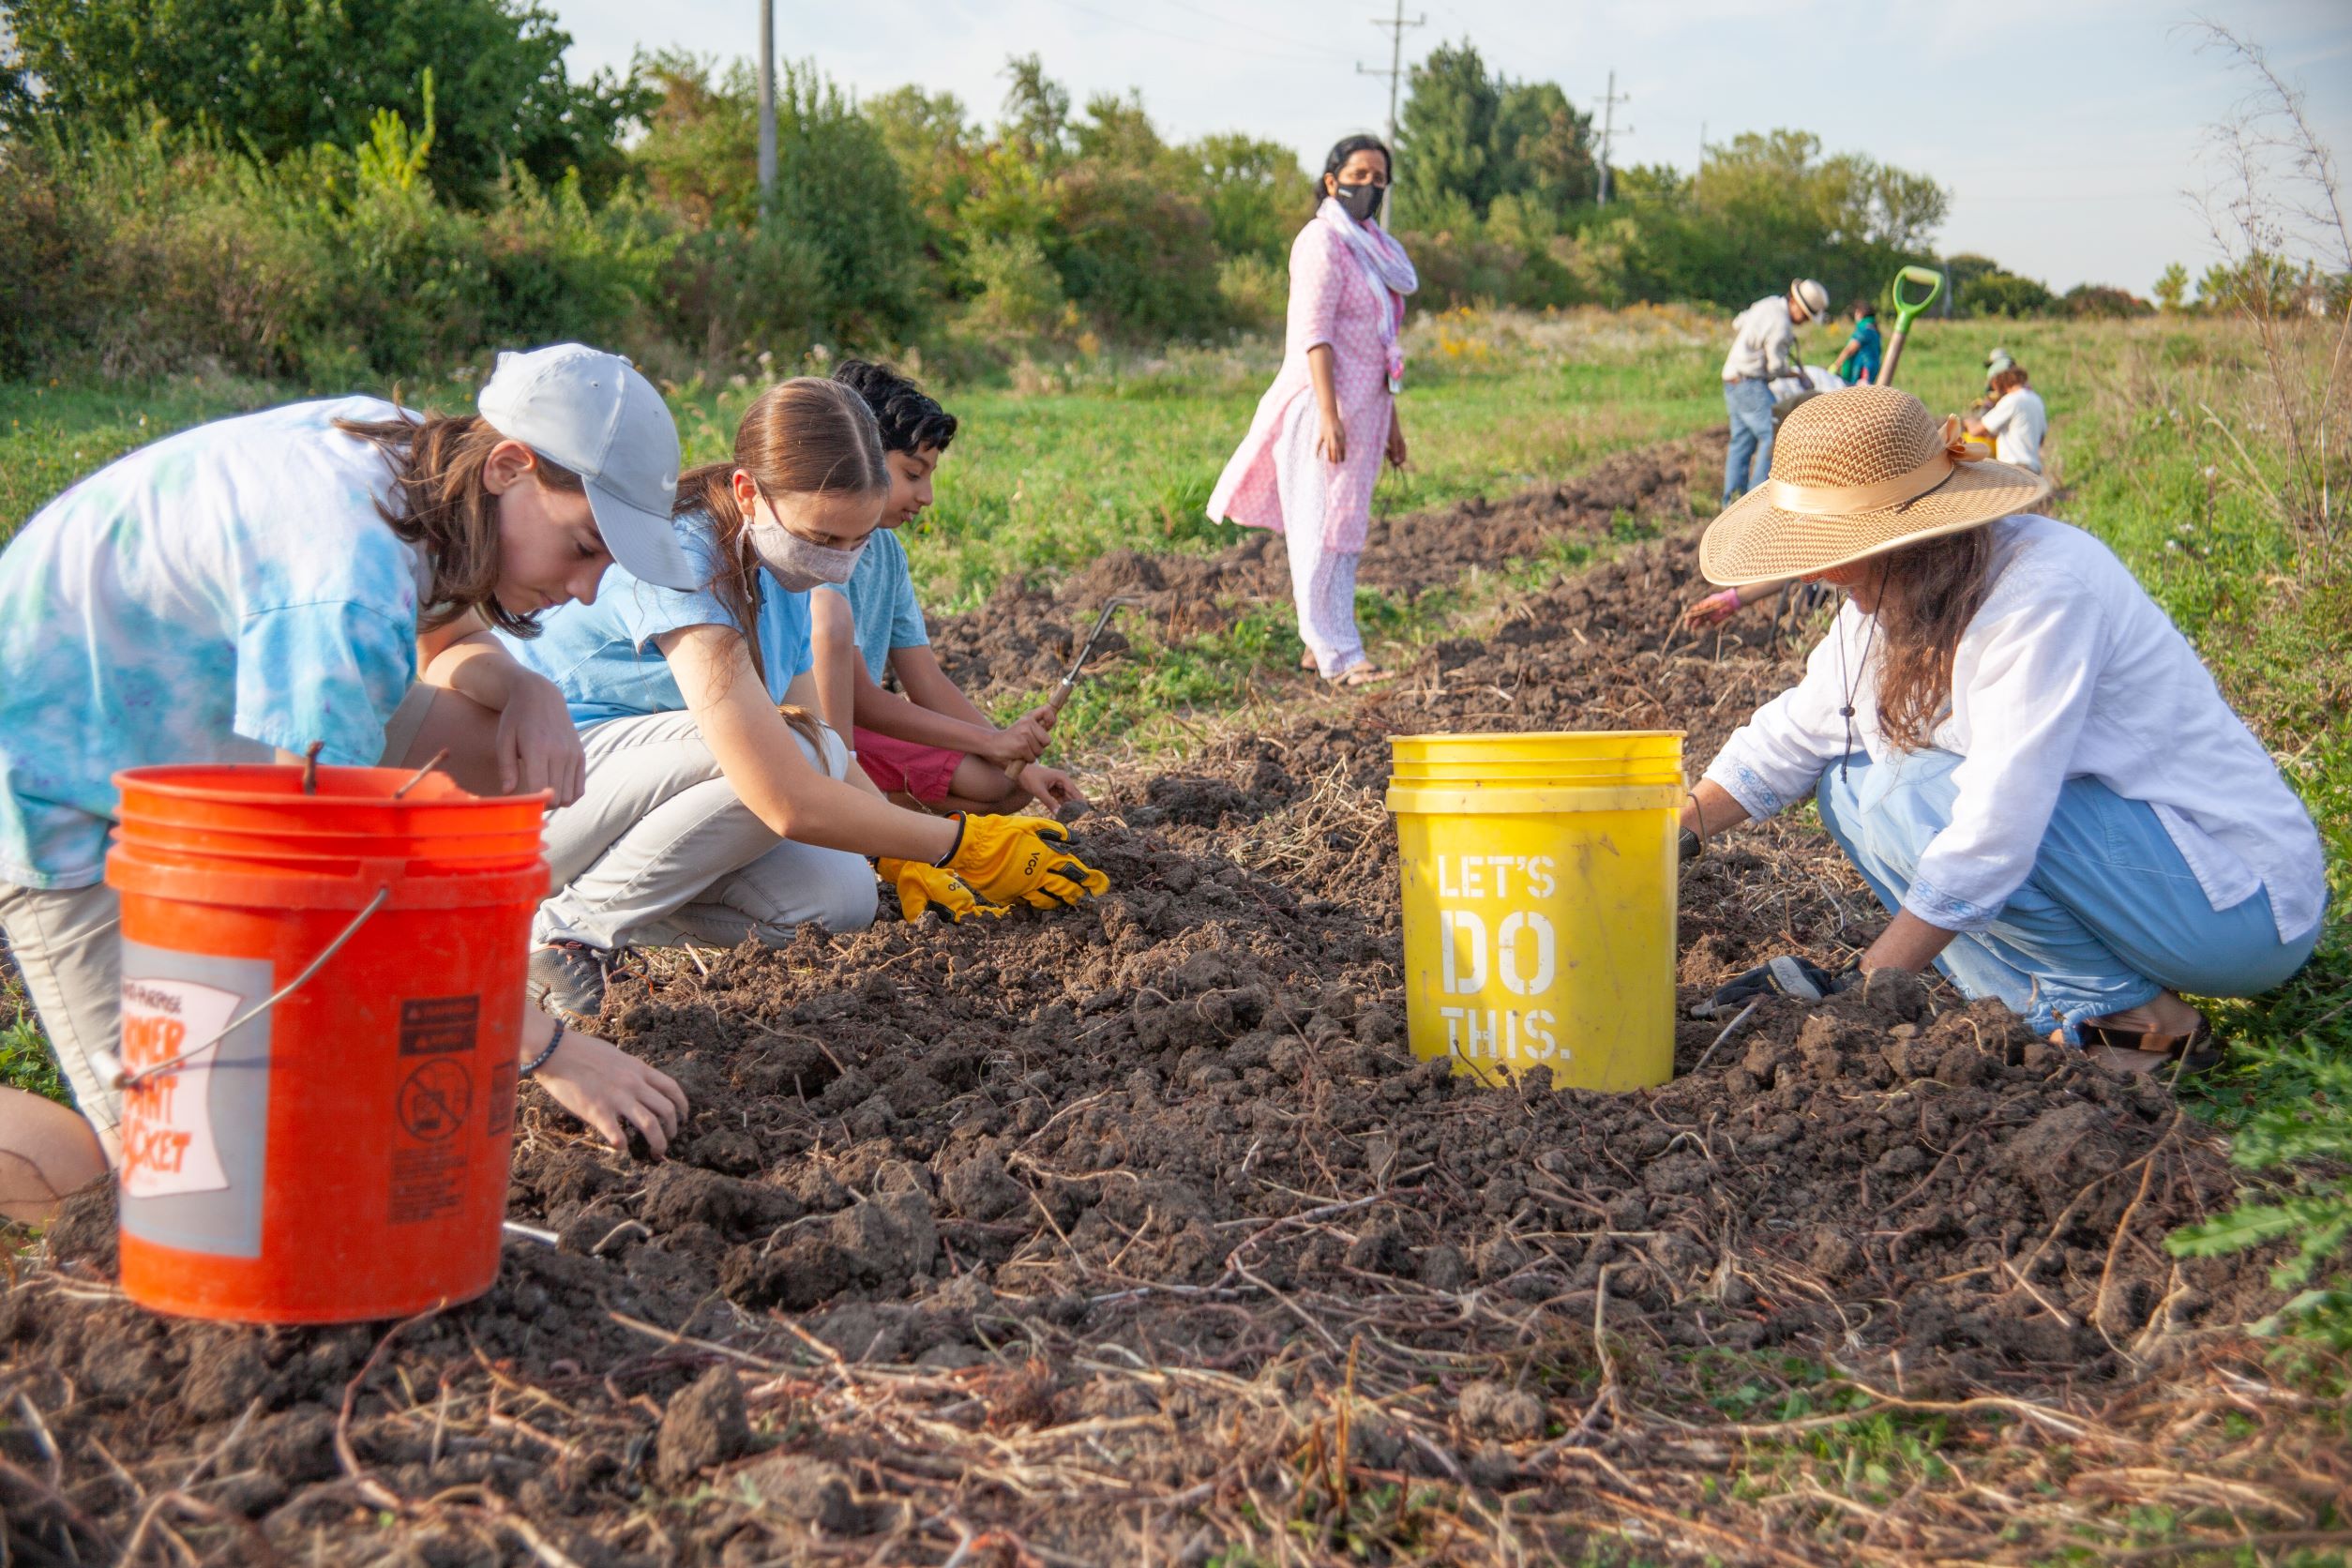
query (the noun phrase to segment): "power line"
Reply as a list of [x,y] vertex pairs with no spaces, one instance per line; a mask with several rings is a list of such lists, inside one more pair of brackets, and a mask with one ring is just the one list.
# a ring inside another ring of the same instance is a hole
[[1402,38],[1406,30],[1427,24],[1426,13],[1409,21],[1404,15],[1403,0],[1397,0],[1394,18],[1370,18],[1373,26],[1392,33],[1392,65],[1386,71],[1367,68],[1358,61],[1357,71],[1360,75],[1385,76],[1389,79],[1389,106],[1386,126],[1388,142],[1393,147],[1396,140],[1396,118],[1398,87],[1403,72],[1401,58]]
[[1223,53],[1250,54],[1260,58],[1297,61],[1313,57],[1302,50],[1276,50],[1222,39],[1213,40],[1154,25],[1074,0],[1052,0],[1066,8],[1140,32]]
[[1185,0],[1161,0],[1164,4],[1187,11],[1229,27],[1237,27],[1287,46],[1306,52],[1320,58],[1325,45],[1271,31],[1254,24],[1243,23]]

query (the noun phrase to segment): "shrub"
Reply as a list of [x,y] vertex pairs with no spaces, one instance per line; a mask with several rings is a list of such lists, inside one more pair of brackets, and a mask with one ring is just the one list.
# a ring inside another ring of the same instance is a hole
[[832,317],[823,256],[801,235],[772,222],[746,229],[721,227],[685,233],[671,262],[659,274],[657,293],[666,335],[689,354],[710,364],[741,363],[771,351],[795,351],[825,337]]
[[1963,316],[2018,318],[2048,313],[2057,301],[2049,290],[2037,280],[1997,270],[1973,279],[1955,298],[1955,307]]
[[2124,290],[2109,286],[2085,283],[2070,288],[2058,300],[2059,309],[2068,316],[2113,319],[2125,319],[2153,313],[2153,307]]
[[1276,333],[1283,331],[1288,306],[1288,270],[1251,253],[1229,258],[1219,264],[1216,289],[1224,317],[1234,324],[1246,329]]
[[204,136],[176,136],[157,126],[132,137],[44,142],[10,161],[11,182],[55,224],[0,222],[0,265],[49,297],[38,336],[16,330],[0,339],[0,353],[84,354],[109,373],[158,372],[209,362],[249,375],[303,377],[317,384],[445,369],[487,345],[567,337],[624,345],[645,335],[655,279],[672,245],[628,202],[592,211],[575,176],[545,188],[518,170],[480,212],[444,203],[425,175],[433,135],[382,113],[367,143],[348,153],[329,147],[264,165]]
[[[740,61],[714,80],[711,67],[687,55],[658,56],[649,71],[662,93],[636,158],[652,201],[690,234],[684,259],[689,276],[664,286],[663,308],[685,341],[708,354],[734,354],[831,338],[868,343],[901,340],[917,327],[936,280],[924,250],[926,231],[880,123],[859,112],[812,67],[788,65],[778,84],[776,185],[763,218],[756,177],[756,82]],[[797,297],[762,302],[723,299],[714,291],[732,286],[790,288]],[[757,340],[770,331],[784,331],[786,341],[775,346]]]
[[[520,167],[550,185],[580,168],[601,196],[624,172],[623,131],[648,105],[634,73],[573,81],[563,58],[572,40],[547,10],[528,0],[366,0],[264,5],[240,0],[10,0],[6,8],[20,71],[40,83],[39,93],[0,91],[0,121],[77,134],[113,133],[158,116],[181,128],[204,130],[266,162],[365,140],[374,112],[390,107],[416,124],[437,117],[442,128],[436,170],[441,187],[472,205],[495,201],[505,170]],[[434,65],[441,68],[441,105],[432,108]]]
[[983,329],[1027,336],[1050,330],[1063,315],[1064,304],[1058,274],[1036,239],[1023,233],[999,238],[981,238],[970,245],[964,268],[977,289],[966,319]]
[[1046,244],[1069,298],[1105,329],[1158,340],[1198,339],[1223,324],[1217,291],[1218,259],[1211,240],[1209,220],[1201,206],[1144,173],[1078,162],[1055,178],[1052,189],[1059,219]]

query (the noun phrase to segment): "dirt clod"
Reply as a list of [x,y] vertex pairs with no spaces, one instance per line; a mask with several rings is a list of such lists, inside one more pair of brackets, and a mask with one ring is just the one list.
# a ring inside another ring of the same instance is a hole
[[731,1366],[715,1366],[671,1397],[659,1425],[656,1453],[656,1473],[665,1484],[674,1485],[705,1470],[737,1457],[749,1447],[751,1437],[741,1382]]

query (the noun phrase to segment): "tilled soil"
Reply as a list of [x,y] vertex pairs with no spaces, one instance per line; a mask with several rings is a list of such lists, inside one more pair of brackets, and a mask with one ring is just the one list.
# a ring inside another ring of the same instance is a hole
[[[1044,689],[1062,675],[1104,604],[1115,596],[1132,597],[1164,642],[1198,636],[1228,626],[1241,611],[1261,603],[1288,604],[1291,592],[1284,543],[1271,532],[1236,528],[1234,544],[1211,555],[1151,555],[1120,549],[1050,586],[1009,579],[982,610],[943,621],[930,629],[943,666],[968,691]],[[1496,503],[1478,497],[1442,510],[1371,520],[1358,583],[1408,597],[1516,559],[1536,559],[1547,546],[1605,539],[1621,520],[1650,525],[1689,520],[1689,481],[1693,471],[1721,473],[1721,440],[1669,443],[1615,455],[1580,478]],[[1115,624],[1096,646],[1099,655],[1114,655],[1128,645]]]
[[[2230,1199],[2232,1174],[2159,1084],[2113,1077],[1943,989],[1894,975],[1813,1010],[1775,1002],[1720,1047],[1717,1023],[1683,1024],[1669,1086],[1614,1096],[1458,1078],[1404,1048],[1395,836],[1379,804],[1389,734],[1445,727],[1687,727],[1698,761],[1797,665],[1755,632],[1693,651],[1667,629],[1696,588],[1689,537],[1675,537],[1523,597],[1491,637],[1432,648],[1399,690],[1350,712],[1206,747],[1180,771],[1133,780],[1081,824],[1082,852],[1114,884],[1085,908],[951,927],[904,926],[655,964],[609,999],[611,1032],[679,1078],[697,1108],[684,1146],[659,1165],[601,1152],[535,1092],[526,1093],[511,1212],[558,1243],[516,1242],[490,1296],[406,1326],[270,1332],[158,1321],[111,1294],[111,1201],[88,1196],[49,1238],[49,1262],[0,1298],[0,1396],[24,1418],[0,1431],[0,1487],[16,1560],[363,1563],[1199,1562],[1230,1547],[1312,1560],[1545,1560],[1638,1530],[1659,1559],[1806,1561],[1974,1548],[2027,1558],[2069,1539],[2020,1514],[2006,1547],[1952,1513],[1868,1542],[1851,1516],[1779,1520],[1693,1485],[1658,1522],[1653,1477],[1722,1473],[1755,1433],[1717,1379],[1780,1410],[1772,1368],[1843,1367],[1859,1410],[1999,1411],[1993,1445],[2089,1447],[2090,1416],[2217,1349],[2274,1301],[2257,1260],[2173,1260],[2163,1236]],[[1682,1000],[1774,951],[1860,945],[1880,916],[1834,854],[1793,828],[1764,827],[1685,873]],[[1680,490],[1684,448],[1651,458]]]

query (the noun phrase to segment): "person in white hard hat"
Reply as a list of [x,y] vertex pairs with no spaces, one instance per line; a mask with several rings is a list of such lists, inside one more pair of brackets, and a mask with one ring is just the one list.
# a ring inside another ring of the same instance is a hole
[[[82,481],[37,514],[0,555],[0,930],[81,1112],[15,1088],[0,1088],[0,1215],[34,1220],[115,1160],[119,1095],[98,1064],[117,1048],[120,944],[116,896],[102,881],[118,770],[149,764],[291,761],[315,744],[324,763],[417,766],[443,750],[457,781],[483,792],[549,790],[559,806],[580,795],[583,752],[559,690],[511,658],[490,628],[530,634],[542,610],[593,597],[615,560],[641,579],[685,588],[694,576],[670,525],[681,454],[672,419],[656,390],[621,357],[570,343],[501,357],[473,414],[418,415],[368,396],[304,402],[203,425],[133,452]],[[634,1128],[658,1153],[686,1108],[675,1083],[607,1042],[533,1014],[520,1049],[554,1097],[620,1148]]]
[[1794,279],[1784,295],[1760,299],[1735,318],[1733,341],[1721,371],[1730,430],[1723,500],[1726,506],[1747,491],[1756,472],[1769,472],[1773,441],[1772,382],[1795,374],[1796,327],[1829,317],[1830,298],[1826,286],[1812,279]]

